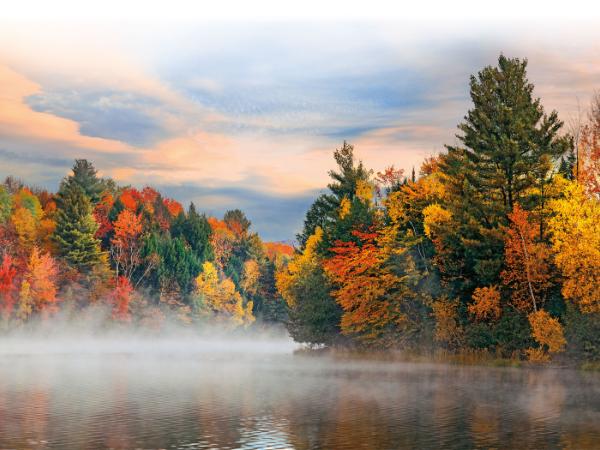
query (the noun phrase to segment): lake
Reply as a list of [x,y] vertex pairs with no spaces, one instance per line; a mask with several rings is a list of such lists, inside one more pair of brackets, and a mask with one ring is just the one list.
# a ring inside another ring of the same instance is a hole
[[302,356],[293,353],[294,345],[287,341],[219,341],[179,340],[95,341],[78,339],[71,343],[42,340],[22,342],[0,341],[0,448],[123,449],[145,448],[222,449],[439,449],[496,448],[575,449],[600,448],[600,375],[569,370],[468,367],[434,364],[336,360],[328,356]]

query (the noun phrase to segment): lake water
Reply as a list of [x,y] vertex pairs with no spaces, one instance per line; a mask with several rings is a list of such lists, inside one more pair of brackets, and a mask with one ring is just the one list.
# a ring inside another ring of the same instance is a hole
[[461,449],[474,448],[547,449],[556,448],[575,449],[600,448],[600,374],[563,370],[539,370],[448,366],[431,364],[361,362],[294,355],[290,342],[225,342],[216,343],[161,341],[123,345],[100,344],[78,340],[67,348],[42,341],[20,345],[0,340],[0,448],[129,449],[139,448],[230,449]]

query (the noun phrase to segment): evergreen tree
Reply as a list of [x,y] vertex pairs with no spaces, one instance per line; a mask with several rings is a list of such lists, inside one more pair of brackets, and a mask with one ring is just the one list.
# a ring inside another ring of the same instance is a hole
[[200,215],[196,210],[194,203],[191,203],[186,216],[183,212],[176,217],[171,227],[171,233],[173,237],[182,237],[192,249],[198,259],[201,263],[214,258],[214,254],[210,239],[212,231],[207,219],[205,215]]
[[[462,146],[447,146],[448,152],[441,159],[441,168],[446,195],[444,207],[452,217],[444,233],[437,238],[446,253],[438,257],[439,266],[444,267],[443,275],[461,294],[468,293],[476,286],[497,283],[503,260],[503,237],[502,228],[508,224],[508,216],[517,202],[530,210],[543,210],[546,202],[545,186],[548,182],[552,167],[571,145],[569,136],[558,136],[563,124],[559,119],[556,112],[546,115],[539,99],[533,97],[533,85],[526,77],[527,60],[510,59],[500,55],[497,67],[488,66],[471,78],[470,91],[473,107],[458,128],[463,132],[457,136]],[[539,213],[541,231],[545,213]]]
[[60,255],[73,268],[85,273],[90,271],[104,259],[100,247],[100,241],[94,237],[98,227],[92,213],[92,207],[89,199],[78,183],[67,180],[62,183],[57,197],[56,226],[54,237]]
[[68,182],[79,186],[94,206],[100,199],[101,194],[105,190],[105,186],[101,179],[97,178],[97,172],[92,163],[84,159],[76,159],[72,170],[73,174],[68,177]]
[[[352,240],[351,232],[357,223],[368,225],[372,218],[367,204],[357,196],[357,188],[362,184],[368,185],[372,172],[366,169],[361,161],[356,162],[354,155],[354,147],[344,141],[342,147],[334,151],[334,158],[338,167],[338,171],[332,170],[328,173],[332,180],[328,186],[329,192],[319,196],[307,213],[302,233],[297,236],[303,249],[308,238],[313,235],[317,227],[322,229],[324,233],[319,249],[326,251],[336,239]],[[350,207],[349,214],[340,217],[340,205],[345,201]]]
[[575,153],[572,147],[567,154],[561,158],[558,172],[566,179],[571,180],[575,180],[575,169],[577,161]]

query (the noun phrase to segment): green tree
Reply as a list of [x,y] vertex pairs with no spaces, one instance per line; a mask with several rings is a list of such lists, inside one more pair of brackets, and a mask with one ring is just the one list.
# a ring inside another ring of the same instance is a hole
[[94,206],[100,199],[102,193],[106,187],[102,180],[98,178],[96,169],[93,166],[93,164],[85,159],[76,159],[72,170],[72,174],[67,179],[69,183],[79,186]]
[[500,55],[497,67],[488,66],[471,78],[469,93],[474,104],[458,127],[462,133],[456,136],[463,145],[447,147],[448,151],[441,159],[440,166],[446,194],[442,205],[452,218],[436,236],[439,265],[444,268],[442,274],[458,292],[450,292],[451,297],[458,294],[466,299],[475,286],[496,284],[502,267],[503,247],[503,229],[508,223],[507,217],[517,202],[530,211],[537,210],[542,233],[545,216],[546,188],[552,167],[571,146],[571,138],[558,135],[563,125],[555,111],[546,115],[539,99],[533,97],[533,84],[528,81],[526,74],[527,61]]
[[92,213],[92,206],[88,197],[78,183],[67,180],[62,183],[57,197],[56,226],[54,237],[60,256],[72,267],[83,273],[89,272],[96,266],[102,262],[105,257],[101,251],[100,241],[94,237],[98,227]]
[[12,206],[12,199],[10,194],[4,186],[0,186],[0,224],[6,223],[9,218],[11,214]]
[[332,289],[330,282],[322,267],[322,259],[317,253],[317,248],[323,236],[323,231],[318,227],[314,234],[308,239],[303,253],[296,254],[287,267],[277,273],[277,288],[289,306],[289,318],[286,325],[290,334],[294,340],[311,344],[332,344],[340,339],[340,322],[342,310],[330,294]]
[[181,213],[174,221],[171,227],[171,233],[173,237],[182,237],[192,249],[201,263],[214,258],[214,254],[210,239],[212,231],[205,215],[200,215],[196,210],[195,206],[192,202],[189,208],[187,214]]

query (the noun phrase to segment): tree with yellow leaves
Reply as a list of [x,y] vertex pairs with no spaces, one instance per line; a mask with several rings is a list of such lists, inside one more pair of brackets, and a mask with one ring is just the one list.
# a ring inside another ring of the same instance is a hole
[[196,279],[196,301],[198,309],[208,311],[216,316],[217,318],[224,319],[234,325],[248,325],[254,321],[254,317],[252,313],[253,306],[253,302],[249,301],[244,305],[243,298],[236,289],[235,285],[230,279],[226,278],[221,281],[216,268],[211,262],[205,261],[202,267],[202,271]]
[[549,359],[549,355],[562,352],[566,344],[563,329],[558,319],[551,317],[547,311],[543,310],[531,312],[528,317],[532,332],[532,335],[536,342],[540,345],[540,349],[528,349],[527,352],[531,360],[542,362]]
[[555,263],[563,275],[562,293],[565,298],[574,302],[585,313],[600,312],[600,200],[594,196],[587,194],[582,186],[575,182],[571,182],[566,185],[563,198],[554,201],[550,204],[554,214],[549,223],[552,245],[555,255]]

